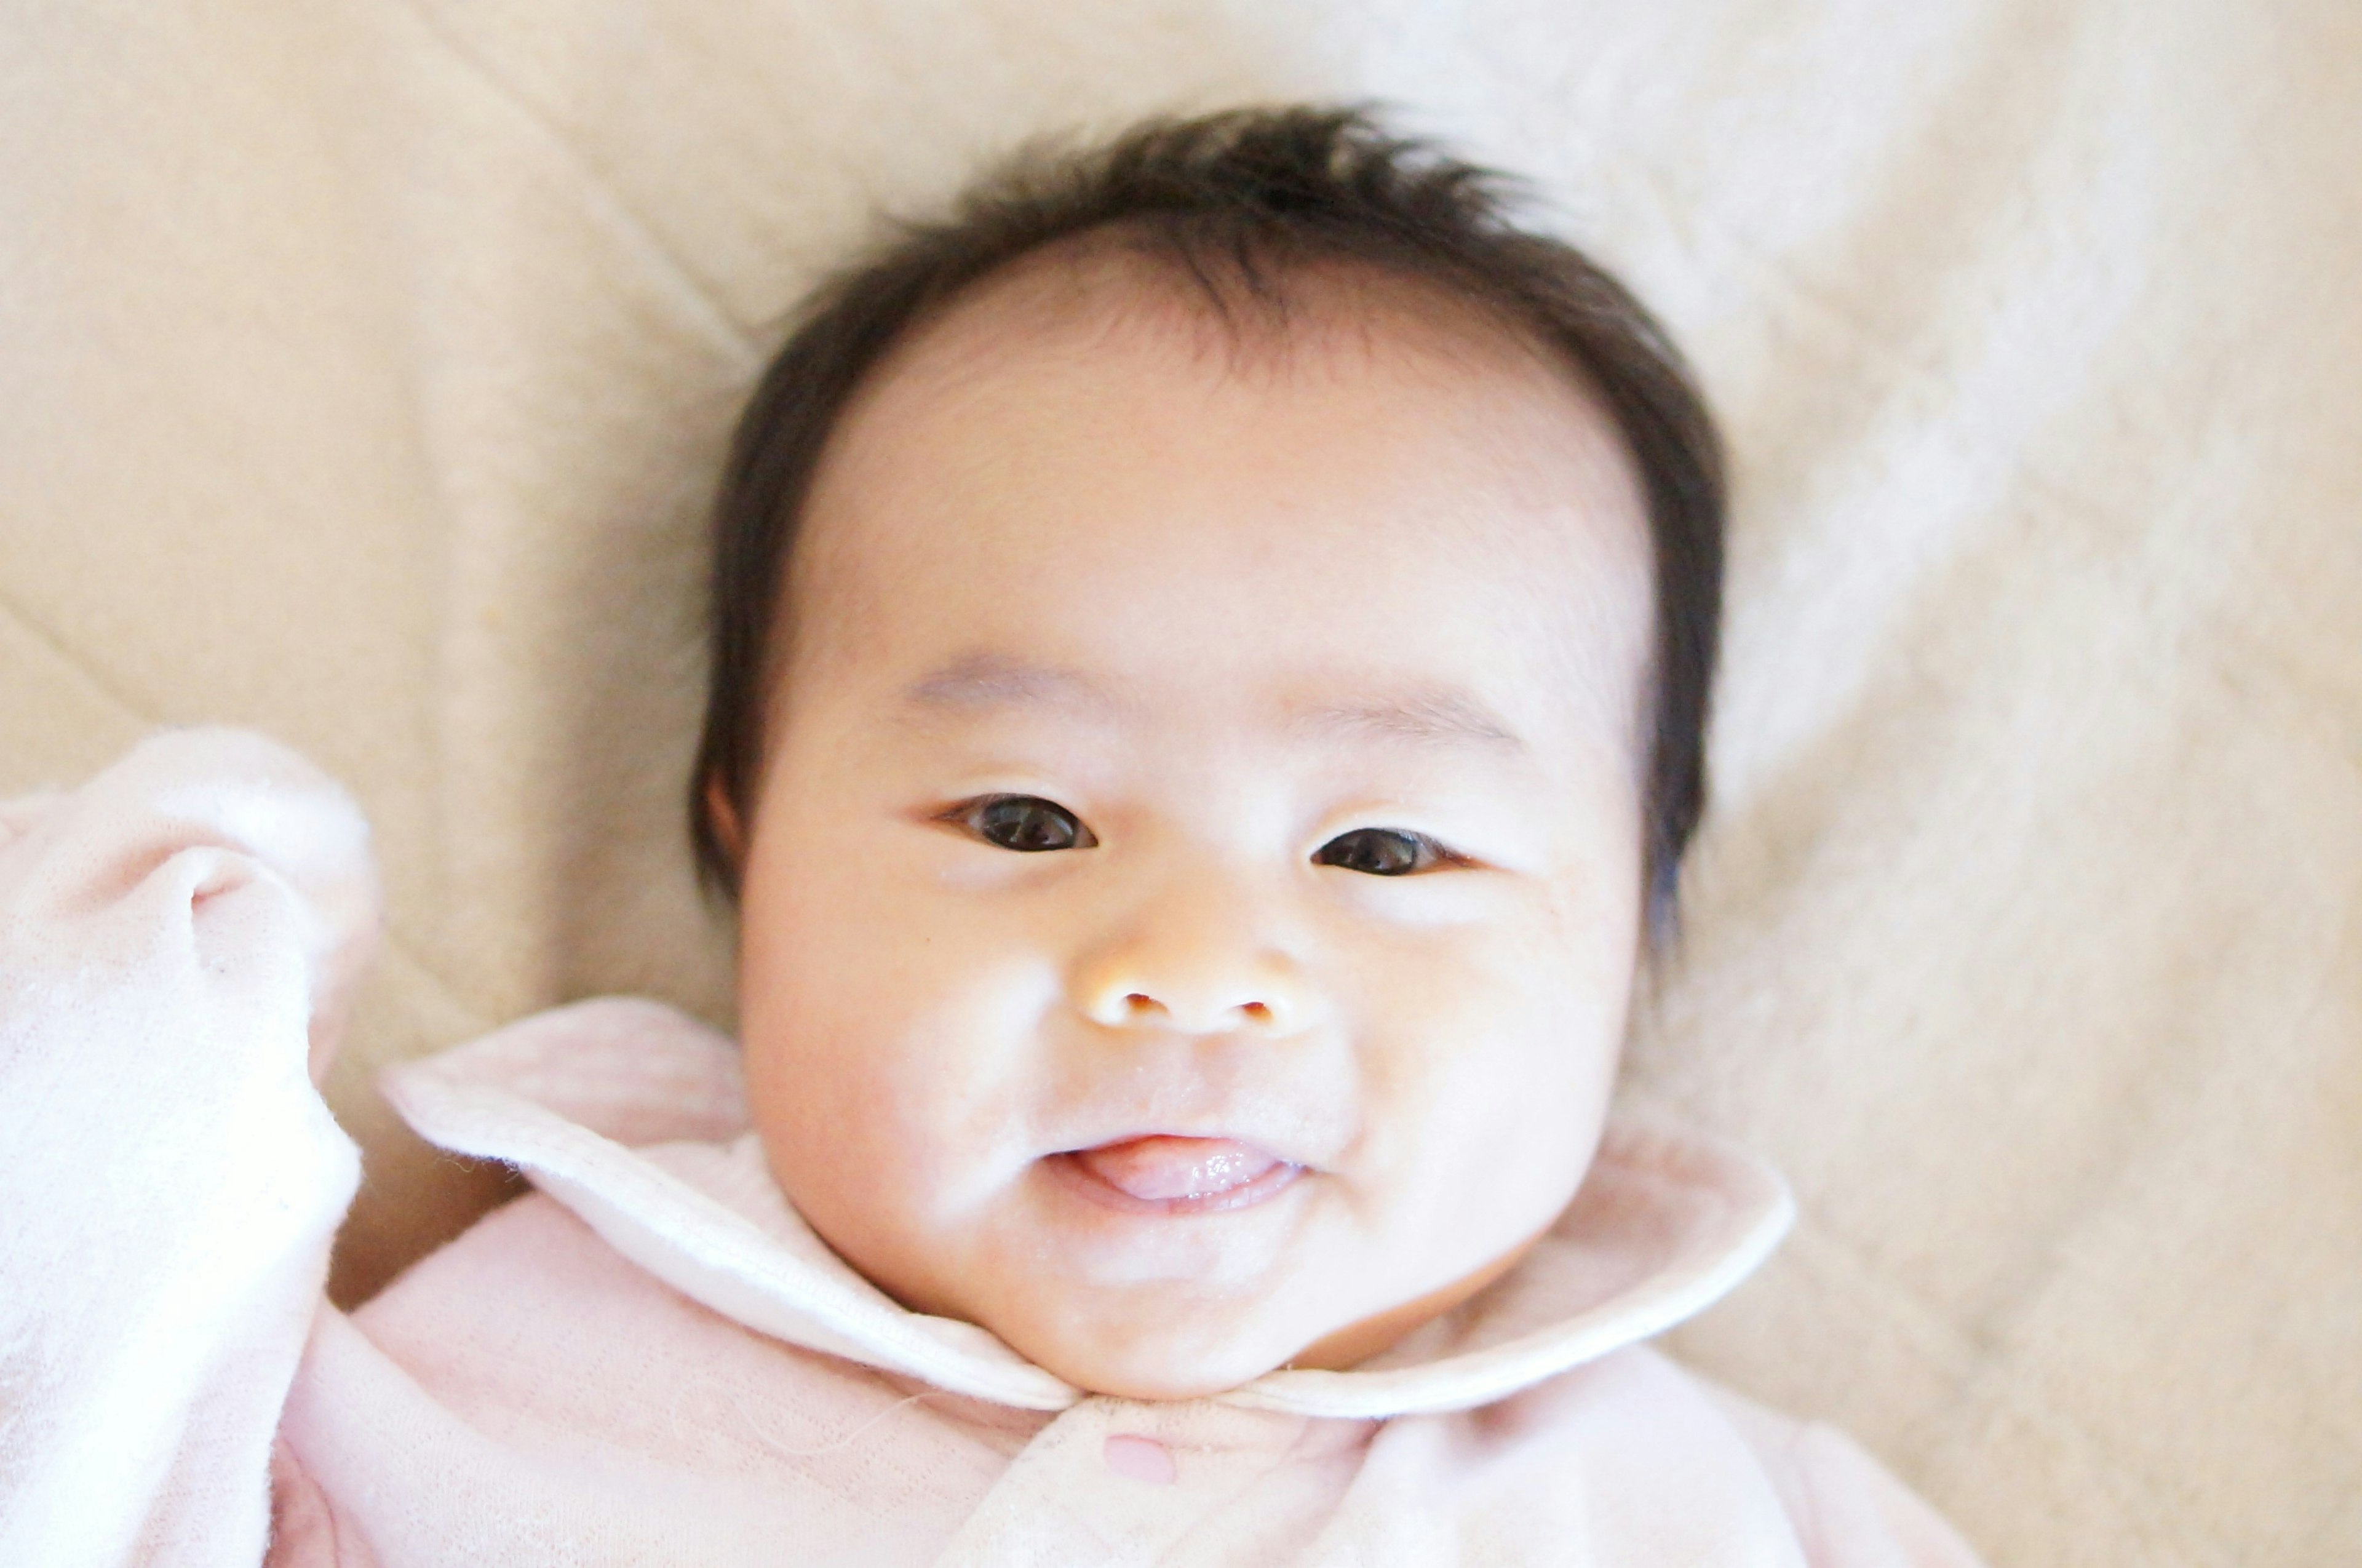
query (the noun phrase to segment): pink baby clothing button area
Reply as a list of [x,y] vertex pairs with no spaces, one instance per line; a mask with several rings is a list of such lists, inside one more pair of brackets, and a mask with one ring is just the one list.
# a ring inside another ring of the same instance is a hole
[[1170,1450],[1153,1438],[1133,1434],[1120,1433],[1109,1435],[1103,1446],[1103,1457],[1109,1472],[1151,1485],[1170,1485],[1177,1479],[1177,1464]]

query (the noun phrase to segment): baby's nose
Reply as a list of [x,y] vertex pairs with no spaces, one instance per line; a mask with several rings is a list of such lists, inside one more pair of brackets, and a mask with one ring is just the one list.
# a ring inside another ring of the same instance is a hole
[[1151,880],[1132,883],[1133,901],[1095,912],[1094,935],[1077,955],[1068,976],[1071,1001],[1087,1018],[1107,1028],[1160,1031],[1189,1035],[1244,1034],[1270,1038],[1290,1037],[1319,1026],[1327,1015],[1326,998],[1289,938],[1293,924],[1283,906],[1286,892],[1246,867],[1198,854],[1148,872]]
[[[1260,995],[1232,1003],[1192,1004],[1185,1000],[1178,1007],[1143,989],[1128,989],[1116,995],[1117,988],[1109,988],[1101,997],[1086,1004],[1084,1011],[1097,1022],[1111,1026],[1154,1025],[1194,1033],[1225,1032],[1245,1029],[1271,1032],[1292,1032],[1295,1010],[1283,999],[1277,1006]],[[1158,987],[1170,995],[1174,987]],[[1277,992],[1277,987],[1261,988]]]
[[1155,1028],[1193,1034],[1247,1032],[1283,1038],[1309,1029],[1320,1014],[1319,995],[1298,965],[1282,954],[1168,941],[1124,943],[1087,959],[1076,977],[1076,1004],[1087,1018],[1108,1027]]

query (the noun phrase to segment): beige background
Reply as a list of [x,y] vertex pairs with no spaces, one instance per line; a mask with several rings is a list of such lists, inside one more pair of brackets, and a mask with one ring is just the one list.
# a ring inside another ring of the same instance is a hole
[[1562,224],[1629,274],[1694,348],[1736,443],[1740,502],[1713,820],[1690,878],[1691,937],[1646,1021],[1633,1091],[1742,1136],[1793,1173],[1805,1218],[1780,1260],[1678,1346],[1742,1388],[1850,1426],[2003,1563],[2362,1563],[2362,10],[2346,0],[1540,0],[877,5],[866,0],[285,0],[280,4],[0,2],[0,790],[73,780],[158,723],[229,719],[285,737],[350,782],[376,823],[391,895],[391,940],[331,1089],[369,1151],[369,1182],[338,1261],[348,1298],[466,1217],[498,1184],[419,1149],[371,1099],[370,1070],[567,997],[635,988],[725,1015],[727,939],[689,877],[678,807],[700,681],[694,587],[701,514],[725,425],[788,304],[879,206],[926,206],[986,152],[1037,130],[1273,94],[1368,95],[1543,182]]

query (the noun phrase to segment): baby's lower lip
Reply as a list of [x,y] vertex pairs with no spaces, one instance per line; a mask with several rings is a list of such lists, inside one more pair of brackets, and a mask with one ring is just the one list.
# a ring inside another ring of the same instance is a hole
[[1304,1168],[1253,1146],[1230,1139],[1151,1135],[1054,1154],[1045,1163],[1085,1196],[1124,1211],[1174,1215],[1232,1210],[1259,1203],[1289,1187]]

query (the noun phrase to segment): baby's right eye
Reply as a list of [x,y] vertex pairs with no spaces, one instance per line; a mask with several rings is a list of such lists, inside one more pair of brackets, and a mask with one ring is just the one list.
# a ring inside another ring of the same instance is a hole
[[959,823],[987,842],[1009,850],[1028,853],[1092,847],[1098,842],[1071,812],[1053,801],[1039,797],[1004,794],[977,798],[942,813],[938,820]]

